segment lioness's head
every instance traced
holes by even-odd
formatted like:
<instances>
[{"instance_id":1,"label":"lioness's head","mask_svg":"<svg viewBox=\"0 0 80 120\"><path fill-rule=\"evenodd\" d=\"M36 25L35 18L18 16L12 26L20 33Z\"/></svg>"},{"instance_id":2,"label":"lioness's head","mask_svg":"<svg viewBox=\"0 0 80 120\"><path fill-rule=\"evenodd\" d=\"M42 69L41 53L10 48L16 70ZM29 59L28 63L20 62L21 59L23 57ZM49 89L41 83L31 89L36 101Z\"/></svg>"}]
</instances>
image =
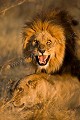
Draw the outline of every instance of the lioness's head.
<instances>
[{"instance_id":1,"label":"lioness's head","mask_svg":"<svg viewBox=\"0 0 80 120\"><path fill-rule=\"evenodd\" d=\"M68 18L63 18L63 13L59 13L53 12L52 13L47 15L47 13L43 18L40 16L37 17L39 18L34 19L32 22L28 23L24 29L23 36L24 39L23 44L23 52L26 57L31 57L33 62L37 65L37 71L44 71L44 70L48 73L54 72L59 70L63 63L63 62L65 55L66 44L68 44L67 42L70 38L72 41L73 33L70 23L69 25L69 21L65 20Z\"/></svg>"}]
</instances>

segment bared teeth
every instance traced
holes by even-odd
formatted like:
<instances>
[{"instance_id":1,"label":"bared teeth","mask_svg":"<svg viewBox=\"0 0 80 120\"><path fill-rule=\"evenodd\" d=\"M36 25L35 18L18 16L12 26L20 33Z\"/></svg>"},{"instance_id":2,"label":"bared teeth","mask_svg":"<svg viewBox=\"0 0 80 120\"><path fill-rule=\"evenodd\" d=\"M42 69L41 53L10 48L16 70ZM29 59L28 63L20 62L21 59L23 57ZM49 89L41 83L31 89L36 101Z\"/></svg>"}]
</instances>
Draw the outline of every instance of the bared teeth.
<instances>
[{"instance_id":1,"label":"bared teeth","mask_svg":"<svg viewBox=\"0 0 80 120\"><path fill-rule=\"evenodd\" d=\"M42 66L46 65L48 62L50 58L50 55L38 55L40 56L36 56L36 60L39 65Z\"/></svg>"},{"instance_id":2,"label":"bared teeth","mask_svg":"<svg viewBox=\"0 0 80 120\"><path fill-rule=\"evenodd\" d=\"M47 55L42 55L38 56L38 58L40 63L44 63L45 64L48 57Z\"/></svg>"}]
</instances>

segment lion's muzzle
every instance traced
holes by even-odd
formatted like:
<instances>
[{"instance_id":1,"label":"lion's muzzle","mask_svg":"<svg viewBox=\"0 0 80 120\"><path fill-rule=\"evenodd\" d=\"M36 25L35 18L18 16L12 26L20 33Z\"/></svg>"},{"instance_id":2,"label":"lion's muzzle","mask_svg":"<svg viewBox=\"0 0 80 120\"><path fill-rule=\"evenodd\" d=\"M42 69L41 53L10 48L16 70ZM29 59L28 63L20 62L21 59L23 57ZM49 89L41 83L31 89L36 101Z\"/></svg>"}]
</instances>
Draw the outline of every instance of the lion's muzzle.
<instances>
[{"instance_id":1,"label":"lion's muzzle","mask_svg":"<svg viewBox=\"0 0 80 120\"><path fill-rule=\"evenodd\" d=\"M48 63L50 56L51 55L38 55L40 56L36 56L36 60L39 65L42 66L46 65Z\"/></svg>"}]
</instances>

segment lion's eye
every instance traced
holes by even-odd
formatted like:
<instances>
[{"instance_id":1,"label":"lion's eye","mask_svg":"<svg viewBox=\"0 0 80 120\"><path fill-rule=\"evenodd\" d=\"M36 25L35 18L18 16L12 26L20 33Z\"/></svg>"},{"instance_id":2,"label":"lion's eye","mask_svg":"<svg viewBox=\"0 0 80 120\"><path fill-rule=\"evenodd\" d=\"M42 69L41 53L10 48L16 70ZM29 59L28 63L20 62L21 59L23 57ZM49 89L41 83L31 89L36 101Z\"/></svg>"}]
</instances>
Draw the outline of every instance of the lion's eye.
<instances>
[{"instance_id":1,"label":"lion's eye","mask_svg":"<svg viewBox=\"0 0 80 120\"><path fill-rule=\"evenodd\" d=\"M49 45L51 44L51 40L48 40L46 44Z\"/></svg>"},{"instance_id":2,"label":"lion's eye","mask_svg":"<svg viewBox=\"0 0 80 120\"><path fill-rule=\"evenodd\" d=\"M35 40L33 41L33 45L35 45L39 42L36 40Z\"/></svg>"}]
</instances>

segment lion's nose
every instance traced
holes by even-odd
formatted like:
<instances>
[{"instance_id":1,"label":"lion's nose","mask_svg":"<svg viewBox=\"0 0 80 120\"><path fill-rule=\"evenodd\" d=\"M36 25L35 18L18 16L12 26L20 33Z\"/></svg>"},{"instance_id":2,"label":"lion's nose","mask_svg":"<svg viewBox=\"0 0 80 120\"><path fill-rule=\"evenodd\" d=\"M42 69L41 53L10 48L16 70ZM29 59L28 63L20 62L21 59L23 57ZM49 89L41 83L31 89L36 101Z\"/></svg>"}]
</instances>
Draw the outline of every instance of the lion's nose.
<instances>
[{"instance_id":1,"label":"lion's nose","mask_svg":"<svg viewBox=\"0 0 80 120\"><path fill-rule=\"evenodd\" d=\"M42 55L45 51L45 48L44 50L45 46L42 44L41 43L38 49L40 53L41 51Z\"/></svg>"},{"instance_id":2,"label":"lion's nose","mask_svg":"<svg viewBox=\"0 0 80 120\"><path fill-rule=\"evenodd\" d=\"M39 53L40 51L42 54L46 51L43 49L39 49Z\"/></svg>"}]
</instances>

